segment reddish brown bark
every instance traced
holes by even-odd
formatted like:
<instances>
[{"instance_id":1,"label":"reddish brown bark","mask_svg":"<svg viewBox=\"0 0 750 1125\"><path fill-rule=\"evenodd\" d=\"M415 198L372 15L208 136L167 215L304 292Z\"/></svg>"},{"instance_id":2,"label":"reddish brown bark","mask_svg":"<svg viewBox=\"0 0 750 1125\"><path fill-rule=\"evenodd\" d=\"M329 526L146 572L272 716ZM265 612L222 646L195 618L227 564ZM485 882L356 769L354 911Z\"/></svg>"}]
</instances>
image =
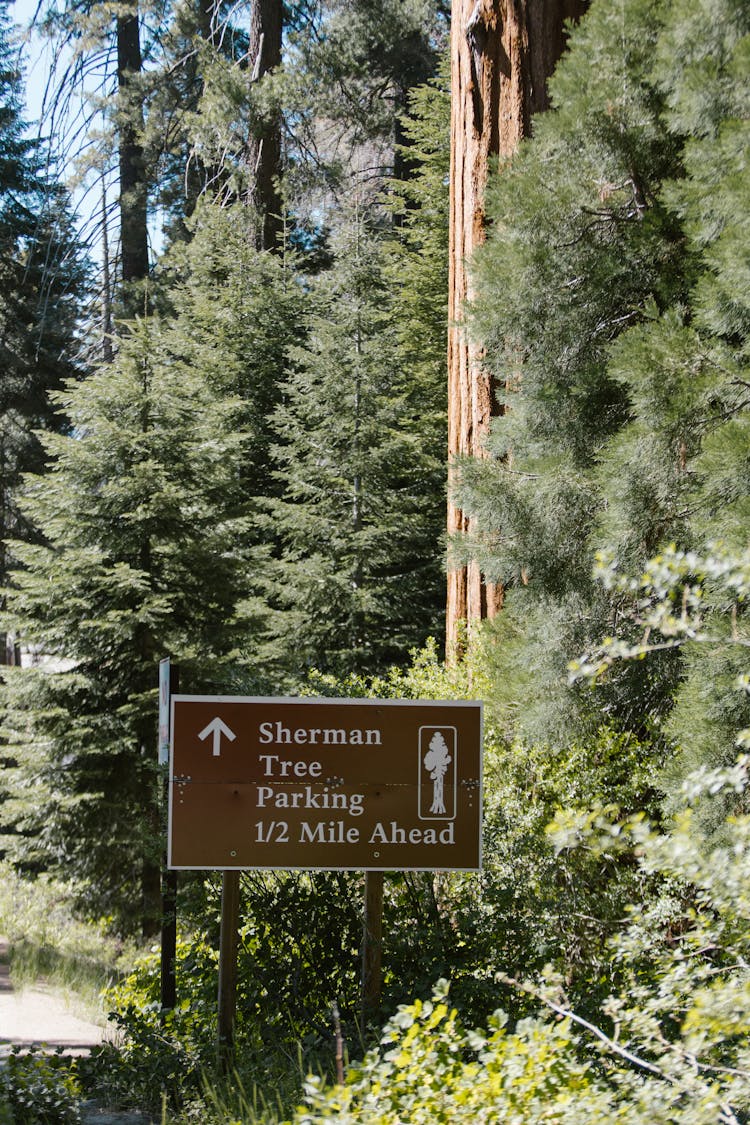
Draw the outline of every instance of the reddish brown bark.
<instances>
[{"instance_id":1,"label":"reddish brown bark","mask_svg":"<svg viewBox=\"0 0 750 1125\"><path fill-rule=\"evenodd\" d=\"M454 0L452 20L452 104L451 131L448 395L449 497L456 456L482 457L491 418L499 413L491 377L483 364L482 350L470 340L464 324L464 311L473 294L469 264L473 251L485 237L485 190L491 158L512 156L522 137L529 135L532 115L548 107L546 81L565 46L564 20L579 17L588 0ZM493 617L502 606L503 588L484 583L476 562L448 572L446 631L448 655L457 652L462 620L469 626L486 617ZM448 500L448 533L452 535L474 532L473 520Z\"/></svg>"}]
</instances>

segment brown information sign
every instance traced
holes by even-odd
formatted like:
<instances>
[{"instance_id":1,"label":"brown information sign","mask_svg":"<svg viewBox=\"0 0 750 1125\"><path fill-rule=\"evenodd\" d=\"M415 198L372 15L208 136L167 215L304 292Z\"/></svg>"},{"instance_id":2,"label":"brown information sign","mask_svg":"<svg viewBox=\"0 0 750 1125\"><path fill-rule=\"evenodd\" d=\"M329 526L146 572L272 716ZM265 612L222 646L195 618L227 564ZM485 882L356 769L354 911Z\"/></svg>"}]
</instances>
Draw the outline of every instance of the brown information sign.
<instances>
[{"instance_id":1,"label":"brown information sign","mask_svg":"<svg viewBox=\"0 0 750 1125\"><path fill-rule=\"evenodd\" d=\"M452 702L172 696L170 761L169 868L220 869L279 868L288 869L477 870L481 865L481 763L482 705L478 702Z\"/></svg>"}]
</instances>

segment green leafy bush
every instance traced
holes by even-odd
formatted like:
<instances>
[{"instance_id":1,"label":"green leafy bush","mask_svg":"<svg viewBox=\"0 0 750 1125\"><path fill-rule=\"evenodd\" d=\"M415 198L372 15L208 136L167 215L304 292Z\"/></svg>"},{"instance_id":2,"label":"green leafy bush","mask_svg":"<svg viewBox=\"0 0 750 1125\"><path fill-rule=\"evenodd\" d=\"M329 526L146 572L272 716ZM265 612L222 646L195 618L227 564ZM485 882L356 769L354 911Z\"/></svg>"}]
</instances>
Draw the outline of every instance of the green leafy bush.
<instances>
[{"instance_id":1,"label":"green leafy bush","mask_svg":"<svg viewBox=\"0 0 750 1125\"><path fill-rule=\"evenodd\" d=\"M344 998L353 1023L358 995L357 941L361 924L348 887L332 876L258 875L243 880L243 913L239 934L235 1052L239 1081L250 1090L261 1075L264 1089L274 1089L288 1106L298 1097L305 1066L331 1069L330 1016L332 999ZM129 976L105 994L121 1034L116 1046L105 1044L91 1057L95 1089L116 1105L136 1104L156 1112L164 1099L171 1110L184 1112L191 1101L201 1097L206 1078L217 1082L218 899L211 879L192 890L203 900L192 908L192 918L207 929L179 939L176 952L177 1006L167 1013L160 1008L160 955L155 951L139 958ZM332 929L338 934L335 943L329 939Z\"/></svg>"},{"instance_id":2,"label":"green leafy bush","mask_svg":"<svg viewBox=\"0 0 750 1125\"><path fill-rule=\"evenodd\" d=\"M87 1065L92 1089L110 1105L125 1107L135 1105L147 1111L156 1112L165 1104L171 1108L180 1108L184 1100L200 1088L204 1057L201 1051L177 1032L179 1020L168 1013L162 1024L154 1007L143 1009L132 1004L116 1018L123 1035L117 1044L106 1043L97 1048Z\"/></svg>"},{"instance_id":3,"label":"green leafy bush","mask_svg":"<svg viewBox=\"0 0 750 1125\"><path fill-rule=\"evenodd\" d=\"M505 1013L497 1011L490 1020L488 1031L467 1031L447 1001L448 985L443 981L437 985L433 1000L402 1007L385 1028L380 1049L370 1052L361 1063L351 1068L346 1085L326 1090L318 1078L309 1077L305 1095L310 1109L301 1109L295 1118L296 1125L334 1121L351 1125L366 1122L391 1125L406 1121L413 1125L439 1122L528 1121L544 1116L549 1120L582 1120L574 1114L587 1112L595 1083L590 1064L579 1062L571 1050L571 1022L548 1023L538 1020L523 1020L512 1033L507 1029Z\"/></svg>"},{"instance_id":4,"label":"green leafy bush","mask_svg":"<svg viewBox=\"0 0 750 1125\"><path fill-rule=\"evenodd\" d=\"M76 1076L75 1061L56 1055L38 1055L14 1049L7 1059L7 1068L0 1073L0 1125L41 1125L78 1125L81 1120L79 1108L80 1084Z\"/></svg>"},{"instance_id":5,"label":"green leafy bush","mask_svg":"<svg viewBox=\"0 0 750 1125\"><path fill-rule=\"evenodd\" d=\"M155 950L137 959L130 974L105 992L104 998L111 1010L110 1018L117 1024L120 1032L115 1043L104 1043L94 1051L88 1065L93 1087L108 1103L121 1106L136 1105L153 1112L159 1111L164 1098L170 1107L177 1108L201 1087L202 1073L213 1065L216 999L214 951L203 941L178 942L176 968L180 986L180 1001L173 1011L162 1012L160 1002L160 956Z\"/></svg>"},{"instance_id":6,"label":"green leafy bush","mask_svg":"<svg viewBox=\"0 0 750 1125\"><path fill-rule=\"evenodd\" d=\"M497 1010L484 1030L468 1030L448 1003L448 984L440 982L431 1001L402 1006L386 1026L379 1046L350 1068L345 1084L329 1087L318 1077L307 1078L306 1103L293 1117L294 1125L388 1125L469 1122L560 1125L619 1122L636 1125L741 1125L750 1113L750 872L750 817L733 817L727 822L725 843L718 847L700 834L689 816L678 819L669 832L657 833L638 815L616 823L600 812L574 822L563 814L551 835L561 852L578 845L582 850L634 856L645 874L657 874L672 894L654 895L630 907L630 924L614 941L609 954L622 965L623 986L602 1005L595 1023L571 1008L560 976L549 969L535 981L518 982L499 970L494 980L524 992L535 1003L535 1015L513 1021ZM691 778L689 799L694 807L720 790L745 791L749 764L743 758L736 767Z\"/></svg>"},{"instance_id":7,"label":"green leafy bush","mask_svg":"<svg viewBox=\"0 0 750 1125\"><path fill-rule=\"evenodd\" d=\"M293 1125L344 1125L466 1121L558 1125L617 1122L638 1125L744 1125L750 1113L750 816L746 814L750 759L744 753L734 765L714 769L705 764L683 781L681 812L662 828L651 826L636 798L652 776L653 764L638 765L638 744L604 731L591 745L557 754L537 751L526 765L536 774L532 815L534 848L538 846L536 817L551 809L550 796L562 798L545 834L555 861L547 872L559 879L552 905L565 906L562 921L575 916L575 893L560 887L559 878L585 885L593 871L633 871L629 886L642 894L632 898L604 953L616 987L588 1019L566 995L571 980L549 967L532 981L510 977L506 958L484 966L489 983L518 990L534 1004L535 1015L511 1021L496 1011L486 1031L467 1031L447 1002L447 986L442 982L431 1002L402 1006L386 1027L380 1046L351 1069L345 1084L327 1088L317 1076L307 1080L306 1105L298 1110ZM717 550L709 560L673 551L655 560L636 584L645 633L639 646L611 641L572 670L575 676L600 674L610 661L646 657L660 645L745 644L739 618L750 590L746 556ZM715 612L702 621L703 587L708 579L732 621L726 635ZM505 779L495 789L499 819L519 813ZM704 806L729 810L720 832L705 827ZM619 787L627 814L598 797ZM600 909L607 901L606 887L594 886ZM750 738L746 729L737 733L739 746L746 749ZM743 674L735 686L747 693L749 680ZM588 981L594 995L602 982ZM504 857L499 844L492 859Z\"/></svg>"}]
</instances>

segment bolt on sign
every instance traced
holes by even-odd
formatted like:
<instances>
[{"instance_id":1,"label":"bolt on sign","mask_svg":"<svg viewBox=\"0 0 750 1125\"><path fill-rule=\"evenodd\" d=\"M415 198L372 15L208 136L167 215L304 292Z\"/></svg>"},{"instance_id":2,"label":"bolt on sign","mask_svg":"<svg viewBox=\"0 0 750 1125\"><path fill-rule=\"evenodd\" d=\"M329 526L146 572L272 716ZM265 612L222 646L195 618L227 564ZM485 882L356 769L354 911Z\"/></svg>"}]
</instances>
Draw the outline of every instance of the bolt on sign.
<instances>
[{"instance_id":1,"label":"bolt on sign","mask_svg":"<svg viewBox=\"0 0 750 1125\"><path fill-rule=\"evenodd\" d=\"M477 870L481 865L482 754L482 706L480 702L214 697L172 695L168 866L179 869L288 869Z\"/></svg>"}]
</instances>

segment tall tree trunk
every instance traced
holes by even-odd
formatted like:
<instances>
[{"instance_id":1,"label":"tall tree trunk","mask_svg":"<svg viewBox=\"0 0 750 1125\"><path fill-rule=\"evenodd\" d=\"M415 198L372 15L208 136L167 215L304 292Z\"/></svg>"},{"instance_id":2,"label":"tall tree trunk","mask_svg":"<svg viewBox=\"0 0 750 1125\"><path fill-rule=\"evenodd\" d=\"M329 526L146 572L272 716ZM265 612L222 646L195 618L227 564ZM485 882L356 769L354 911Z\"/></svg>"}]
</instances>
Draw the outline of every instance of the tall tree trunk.
<instances>
[{"instance_id":1,"label":"tall tree trunk","mask_svg":"<svg viewBox=\"0 0 750 1125\"><path fill-rule=\"evenodd\" d=\"M118 17L116 23L118 97L118 146L120 181L121 273L125 311L131 315L139 311L139 299L132 294L133 284L147 277L149 268L147 214L147 180L144 153L140 138L143 130L142 108L135 85L142 68L138 13L134 12Z\"/></svg>"},{"instance_id":2,"label":"tall tree trunk","mask_svg":"<svg viewBox=\"0 0 750 1125\"><path fill-rule=\"evenodd\" d=\"M105 363L110 364L114 357L114 350L112 344L113 325L112 320L112 291L108 227L108 207L106 187L106 181L102 177L102 215L101 228L102 280L101 284L102 298L101 316L102 332L102 357Z\"/></svg>"},{"instance_id":3,"label":"tall tree trunk","mask_svg":"<svg viewBox=\"0 0 750 1125\"><path fill-rule=\"evenodd\" d=\"M250 198L260 217L259 249L274 249L278 245L282 228L282 202L278 185L281 156L281 129L279 117L275 116L258 124L256 132L248 141L248 162L251 181ZM283 0L254 0L252 11L249 48L253 82L281 64L283 17Z\"/></svg>"},{"instance_id":4,"label":"tall tree trunk","mask_svg":"<svg viewBox=\"0 0 750 1125\"><path fill-rule=\"evenodd\" d=\"M0 439L0 579L5 587L8 579L7 552L6 537L8 533L8 521L7 517L8 503L8 488L6 482L7 469L4 442ZM0 665L11 665L16 662L13 658L14 646L11 636L5 632L0 632ZM6 607L6 595L0 595L0 610L5 611Z\"/></svg>"},{"instance_id":5,"label":"tall tree trunk","mask_svg":"<svg viewBox=\"0 0 750 1125\"><path fill-rule=\"evenodd\" d=\"M490 373L484 368L482 351L470 341L463 321L465 305L473 296L469 266L472 253L485 237L485 192L490 158L512 156L522 138L530 134L531 117L548 107L546 82L565 46L564 20L581 16L588 0L454 0L451 35L452 73L448 373L449 535L473 533L475 522L452 503L449 492L456 456L482 457L491 418L500 413ZM460 646L461 621L471 624L496 614L502 605L503 589L483 582L477 563L448 571L446 637L448 655L456 654Z\"/></svg>"}]
</instances>

